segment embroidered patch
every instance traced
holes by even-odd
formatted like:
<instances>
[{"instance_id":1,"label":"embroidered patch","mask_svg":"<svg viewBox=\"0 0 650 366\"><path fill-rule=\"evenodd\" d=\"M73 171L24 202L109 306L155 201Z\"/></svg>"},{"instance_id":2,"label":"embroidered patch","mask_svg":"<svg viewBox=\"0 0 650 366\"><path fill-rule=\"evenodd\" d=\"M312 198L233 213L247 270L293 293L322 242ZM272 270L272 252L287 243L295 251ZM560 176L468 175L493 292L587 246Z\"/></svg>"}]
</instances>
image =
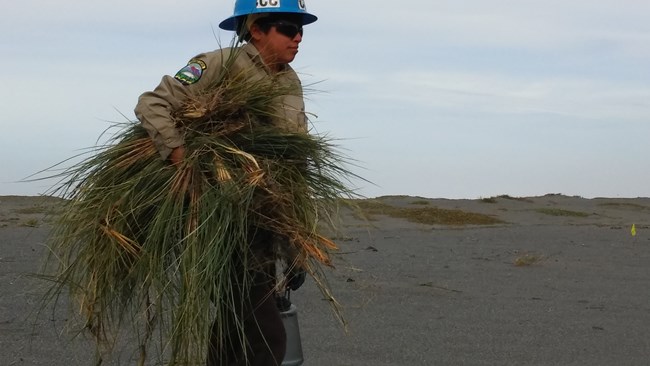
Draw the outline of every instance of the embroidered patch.
<instances>
[{"instance_id":1,"label":"embroidered patch","mask_svg":"<svg viewBox=\"0 0 650 366\"><path fill-rule=\"evenodd\" d=\"M193 59L184 67L176 73L175 78L185 85L190 85L195 83L200 80L204 70L208 67L207 66L204 61Z\"/></svg>"},{"instance_id":2,"label":"embroidered patch","mask_svg":"<svg viewBox=\"0 0 650 366\"><path fill-rule=\"evenodd\" d=\"M261 8L279 8L281 7L280 2L280 0L257 0L256 7L256 8L260 9Z\"/></svg>"}]
</instances>

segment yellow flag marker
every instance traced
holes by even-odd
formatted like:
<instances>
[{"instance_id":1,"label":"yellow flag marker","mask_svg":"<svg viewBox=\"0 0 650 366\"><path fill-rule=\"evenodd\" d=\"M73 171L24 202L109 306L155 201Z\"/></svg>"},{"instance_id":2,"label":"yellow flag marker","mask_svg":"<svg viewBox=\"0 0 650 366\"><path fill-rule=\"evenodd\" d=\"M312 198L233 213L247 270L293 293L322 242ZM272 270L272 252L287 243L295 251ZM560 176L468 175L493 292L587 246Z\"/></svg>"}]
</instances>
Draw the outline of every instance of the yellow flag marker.
<instances>
[{"instance_id":1,"label":"yellow flag marker","mask_svg":"<svg viewBox=\"0 0 650 366\"><path fill-rule=\"evenodd\" d=\"M633 224L631 230L631 234L632 236L636 236L636 229L635 224Z\"/></svg>"}]
</instances>

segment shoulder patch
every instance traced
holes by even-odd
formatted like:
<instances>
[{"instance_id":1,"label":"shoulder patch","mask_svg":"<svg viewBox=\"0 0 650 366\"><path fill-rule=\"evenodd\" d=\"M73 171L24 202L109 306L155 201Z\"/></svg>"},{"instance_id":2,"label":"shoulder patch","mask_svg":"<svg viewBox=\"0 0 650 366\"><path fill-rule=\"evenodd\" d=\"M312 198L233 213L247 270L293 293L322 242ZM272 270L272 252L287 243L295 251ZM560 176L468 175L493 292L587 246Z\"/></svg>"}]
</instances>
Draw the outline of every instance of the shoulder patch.
<instances>
[{"instance_id":1,"label":"shoulder patch","mask_svg":"<svg viewBox=\"0 0 650 366\"><path fill-rule=\"evenodd\" d=\"M185 85L190 85L195 83L200 80L204 70L208 67L202 60L192 59L188 64L176 73L175 78Z\"/></svg>"}]
</instances>

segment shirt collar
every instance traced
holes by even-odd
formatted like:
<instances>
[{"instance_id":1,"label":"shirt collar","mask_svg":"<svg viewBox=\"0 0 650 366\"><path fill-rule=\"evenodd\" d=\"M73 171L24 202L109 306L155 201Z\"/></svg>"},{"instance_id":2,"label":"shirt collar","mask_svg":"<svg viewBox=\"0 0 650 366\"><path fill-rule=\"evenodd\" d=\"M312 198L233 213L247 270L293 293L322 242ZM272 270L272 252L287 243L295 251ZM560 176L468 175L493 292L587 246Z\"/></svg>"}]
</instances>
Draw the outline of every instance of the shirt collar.
<instances>
[{"instance_id":1,"label":"shirt collar","mask_svg":"<svg viewBox=\"0 0 650 366\"><path fill-rule=\"evenodd\" d=\"M258 49L251 43L247 43L241 48L246 52L256 65L265 69L270 75L270 70L268 66L264 63ZM282 65L281 72L290 70L289 65Z\"/></svg>"}]
</instances>

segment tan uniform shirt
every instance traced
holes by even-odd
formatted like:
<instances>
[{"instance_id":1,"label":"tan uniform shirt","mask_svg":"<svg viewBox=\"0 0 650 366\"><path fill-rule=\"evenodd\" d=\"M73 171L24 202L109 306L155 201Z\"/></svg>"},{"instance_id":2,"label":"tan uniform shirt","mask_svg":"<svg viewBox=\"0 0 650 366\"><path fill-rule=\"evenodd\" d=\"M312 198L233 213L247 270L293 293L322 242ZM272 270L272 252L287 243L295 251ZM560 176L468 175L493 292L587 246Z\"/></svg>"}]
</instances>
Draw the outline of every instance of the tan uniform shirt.
<instances>
[{"instance_id":1,"label":"tan uniform shirt","mask_svg":"<svg viewBox=\"0 0 650 366\"><path fill-rule=\"evenodd\" d=\"M228 48L198 55L189 62L203 69L197 80L193 79L185 83L174 77L166 75L162 79L161 83L152 91L146 92L140 96L135 111L136 116L150 135L162 158L166 159L174 148L184 145L184 136L183 131L178 129L172 116L172 112L179 109L188 97L205 89L224 72L225 63L232 52L237 52L235 60L229 67L231 72L235 73L246 72L252 80L259 80L266 77L275 77L277 82L289 85L294 84L296 88L296 93L292 95L286 95L279 101L284 118L281 119L282 127L295 132L306 132L307 128L300 80L295 72L289 65L285 65L283 72L273 75L268 67L264 64L258 51L250 42L239 49Z\"/></svg>"}]
</instances>

